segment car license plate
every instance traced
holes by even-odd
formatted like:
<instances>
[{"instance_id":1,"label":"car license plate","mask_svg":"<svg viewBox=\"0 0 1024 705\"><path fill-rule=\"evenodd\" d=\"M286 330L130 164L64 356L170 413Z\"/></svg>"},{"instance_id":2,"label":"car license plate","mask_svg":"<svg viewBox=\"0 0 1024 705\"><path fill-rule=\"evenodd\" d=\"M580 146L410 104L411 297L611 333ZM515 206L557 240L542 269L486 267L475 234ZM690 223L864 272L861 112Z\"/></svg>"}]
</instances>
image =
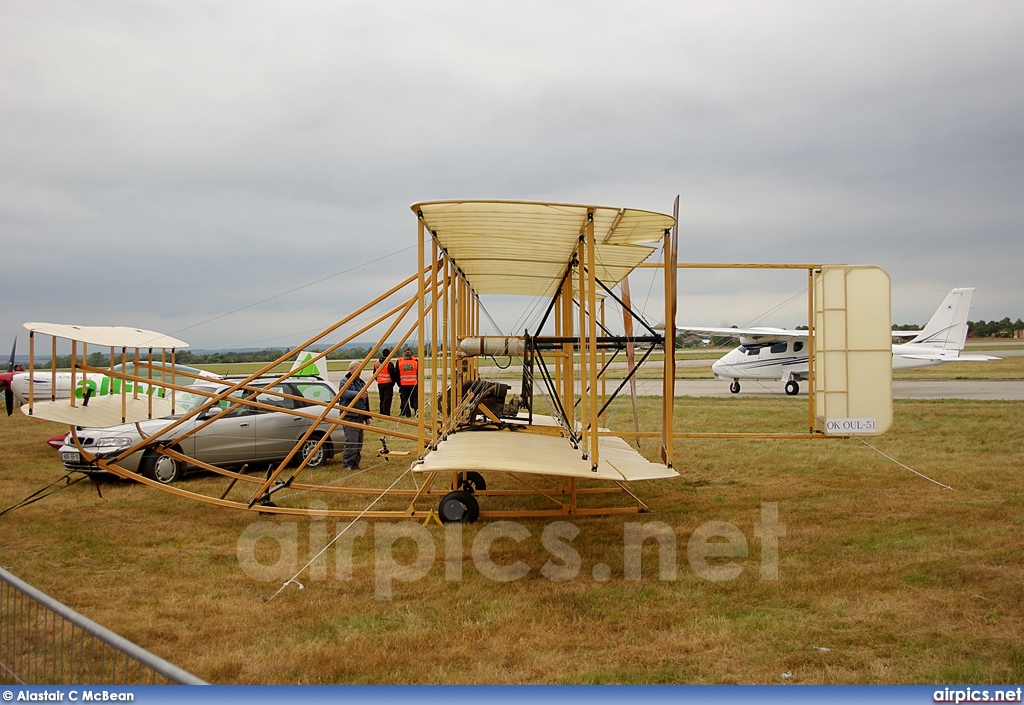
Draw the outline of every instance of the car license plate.
<instances>
[{"instance_id":1,"label":"car license plate","mask_svg":"<svg viewBox=\"0 0 1024 705\"><path fill-rule=\"evenodd\" d=\"M77 452L61 452L61 458L62 462L69 463L78 463L80 460L80 454Z\"/></svg>"}]
</instances>

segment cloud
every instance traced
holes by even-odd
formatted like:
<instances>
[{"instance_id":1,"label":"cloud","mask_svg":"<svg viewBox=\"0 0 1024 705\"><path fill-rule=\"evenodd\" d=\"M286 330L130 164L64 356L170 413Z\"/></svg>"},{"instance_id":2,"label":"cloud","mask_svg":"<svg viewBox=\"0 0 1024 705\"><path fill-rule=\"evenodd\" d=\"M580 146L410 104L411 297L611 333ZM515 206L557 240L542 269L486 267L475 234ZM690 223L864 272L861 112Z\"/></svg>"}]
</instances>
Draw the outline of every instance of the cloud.
<instances>
[{"instance_id":1,"label":"cloud","mask_svg":"<svg viewBox=\"0 0 1024 705\"><path fill-rule=\"evenodd\" d=\"M0 7L0 226L5 244L0 331L12 338L24 320L124 323L163 330L187 329L189 342L208 348L279 338L338 317L414 270L412 201L438 198L483 197L578 201L667 211L675 194L682 193L683 256L700 261L801 261L877 263L894 277L894 319L923 321L934 307L935 290L977 285L974 317L1020 316L1019 264L1024 260L1022 81L1024 7L1010 1L977 7L954 2L826 4L805 2L483 3L152 2L20 3ZM730 278L709 281L703 308L740 324L761 313L759 304L788 289ZM315 286L302 286L391 253L390 258Z\"/></svg>"}]
</instances>

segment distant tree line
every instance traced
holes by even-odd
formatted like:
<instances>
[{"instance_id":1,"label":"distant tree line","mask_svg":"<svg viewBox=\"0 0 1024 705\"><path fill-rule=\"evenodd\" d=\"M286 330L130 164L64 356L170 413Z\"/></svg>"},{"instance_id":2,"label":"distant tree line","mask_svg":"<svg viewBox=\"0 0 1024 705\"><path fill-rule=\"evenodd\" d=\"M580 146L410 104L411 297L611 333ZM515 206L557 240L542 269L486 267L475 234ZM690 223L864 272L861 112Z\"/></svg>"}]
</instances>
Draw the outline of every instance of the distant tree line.
<instances>
[{"instance_id":1,"label":"distant tree line","mask_svg":"<svg viewBox=\"0 0 1024 705\"><path fill-rule=\"evenodd\" d=\"M969 335L973 337L1012 337L1013 331L1024 329L1024 322L1019 318L1013 322L1007 317L998 321L993 321L987 322L983 320L975 322L968 321Z\"/></svg>"},{"instance_id":2,"label":"distant tree line","mask_svg":"<svg viewBox=\"0 0 1024 705\"><path fill-rule=\"evenodd\" d=\"M270 362L280 357L287 350L274 348L252 351L221 351L206 353L198 353L188 350L176 351L175 360L177 364L193 366L209 364L231 364L249 362ZM347 347L328 354L328 360L348 360L365 358L371 350L363 347ZM110 367L109 354L97 351L89 354L85 363L94 367ZM62 369L71 368L72 355L56 356L56 367ZM36 366L50 366L50 359L36 360ZM126 360L130 362L134 361L134 350L130 350ZM115 354L115 364L119 364L121 360L120 355ZM143 361L147 355L147 351L140 351ZM409 344L415 355L416 344ZM430 347L429 343L425 347L429 355ZM79 355L79 364L82 364L83 357ZM315 353L323 349L311 348ZM154 353L155 360L159 360L158 354Z\"/></svg>"}]
</instances>

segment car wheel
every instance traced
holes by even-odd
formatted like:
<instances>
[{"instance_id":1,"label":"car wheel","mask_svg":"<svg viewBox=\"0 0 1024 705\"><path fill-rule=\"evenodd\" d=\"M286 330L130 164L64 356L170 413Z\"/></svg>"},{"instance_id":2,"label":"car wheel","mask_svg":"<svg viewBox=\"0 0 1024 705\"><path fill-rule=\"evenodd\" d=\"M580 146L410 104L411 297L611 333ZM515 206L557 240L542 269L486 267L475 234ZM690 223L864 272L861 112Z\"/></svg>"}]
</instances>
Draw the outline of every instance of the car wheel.
<instances>
[{"instance_id":1,"label":"car wheel","mask_svg":"<svg viewBox=\"0 0 1024 705\"><path fill-rule=\"evenodd\" d=\"M473 495L466 491L456 490L445 495L440 501L438 514L442 523L474 523L479 516L479 506Z\"/></svg>"},{"instance_id":2,"label":"car wheel","mask_svg":"<svg viewBox=\"0 0 1024 705\"><path fill-rule=\"evenodd\" d=\"M486 483L483 477L480 473L473 471L458 474L458 489L466 491L472 494L486 489Z\"/></svg>"},{"instance_id":3,"label":"car wheel","mask_svg":"<svg viewBox=\"0 0 1024 705\"><path fill-rule=\"evenodd\" d=\"M175 459L151 450L146 452L140 464L140 472L144 477L166 485L177 481L184 475L184 469L182 463Z\"/></svg>"},{"instance_id":4,"label":"car wheel","mask_svg":"<svg viewBox=\"0 0 1024 705\"><path fill-rule=\"evenodd\" d=\"M327 459L327 441L318 448L316 447L321 437L319 434L306 440L302 444L299 455L301 459L305 461L307 468L316 468L324 465Z\"/></svg>"}]
</instances>

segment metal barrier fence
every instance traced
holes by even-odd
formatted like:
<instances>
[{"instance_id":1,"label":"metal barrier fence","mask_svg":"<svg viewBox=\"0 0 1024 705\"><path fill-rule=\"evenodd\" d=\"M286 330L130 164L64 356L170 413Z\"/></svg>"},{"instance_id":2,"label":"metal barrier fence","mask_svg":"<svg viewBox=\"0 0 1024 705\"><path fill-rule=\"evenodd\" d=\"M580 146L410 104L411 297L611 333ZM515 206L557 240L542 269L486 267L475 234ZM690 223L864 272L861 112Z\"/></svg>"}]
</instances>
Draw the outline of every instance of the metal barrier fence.
<instances>
[{"instance_id":1,"label":"metal barrier fence","mask_svg":"<svg viewBox=\"0 0 1024 705\"><path fill-rule=\"evenodd\" d=\"M202 680L151 653L85 617L0 568L0 683L21 684L206 684Z\"/></svg>"}]
</instances>

